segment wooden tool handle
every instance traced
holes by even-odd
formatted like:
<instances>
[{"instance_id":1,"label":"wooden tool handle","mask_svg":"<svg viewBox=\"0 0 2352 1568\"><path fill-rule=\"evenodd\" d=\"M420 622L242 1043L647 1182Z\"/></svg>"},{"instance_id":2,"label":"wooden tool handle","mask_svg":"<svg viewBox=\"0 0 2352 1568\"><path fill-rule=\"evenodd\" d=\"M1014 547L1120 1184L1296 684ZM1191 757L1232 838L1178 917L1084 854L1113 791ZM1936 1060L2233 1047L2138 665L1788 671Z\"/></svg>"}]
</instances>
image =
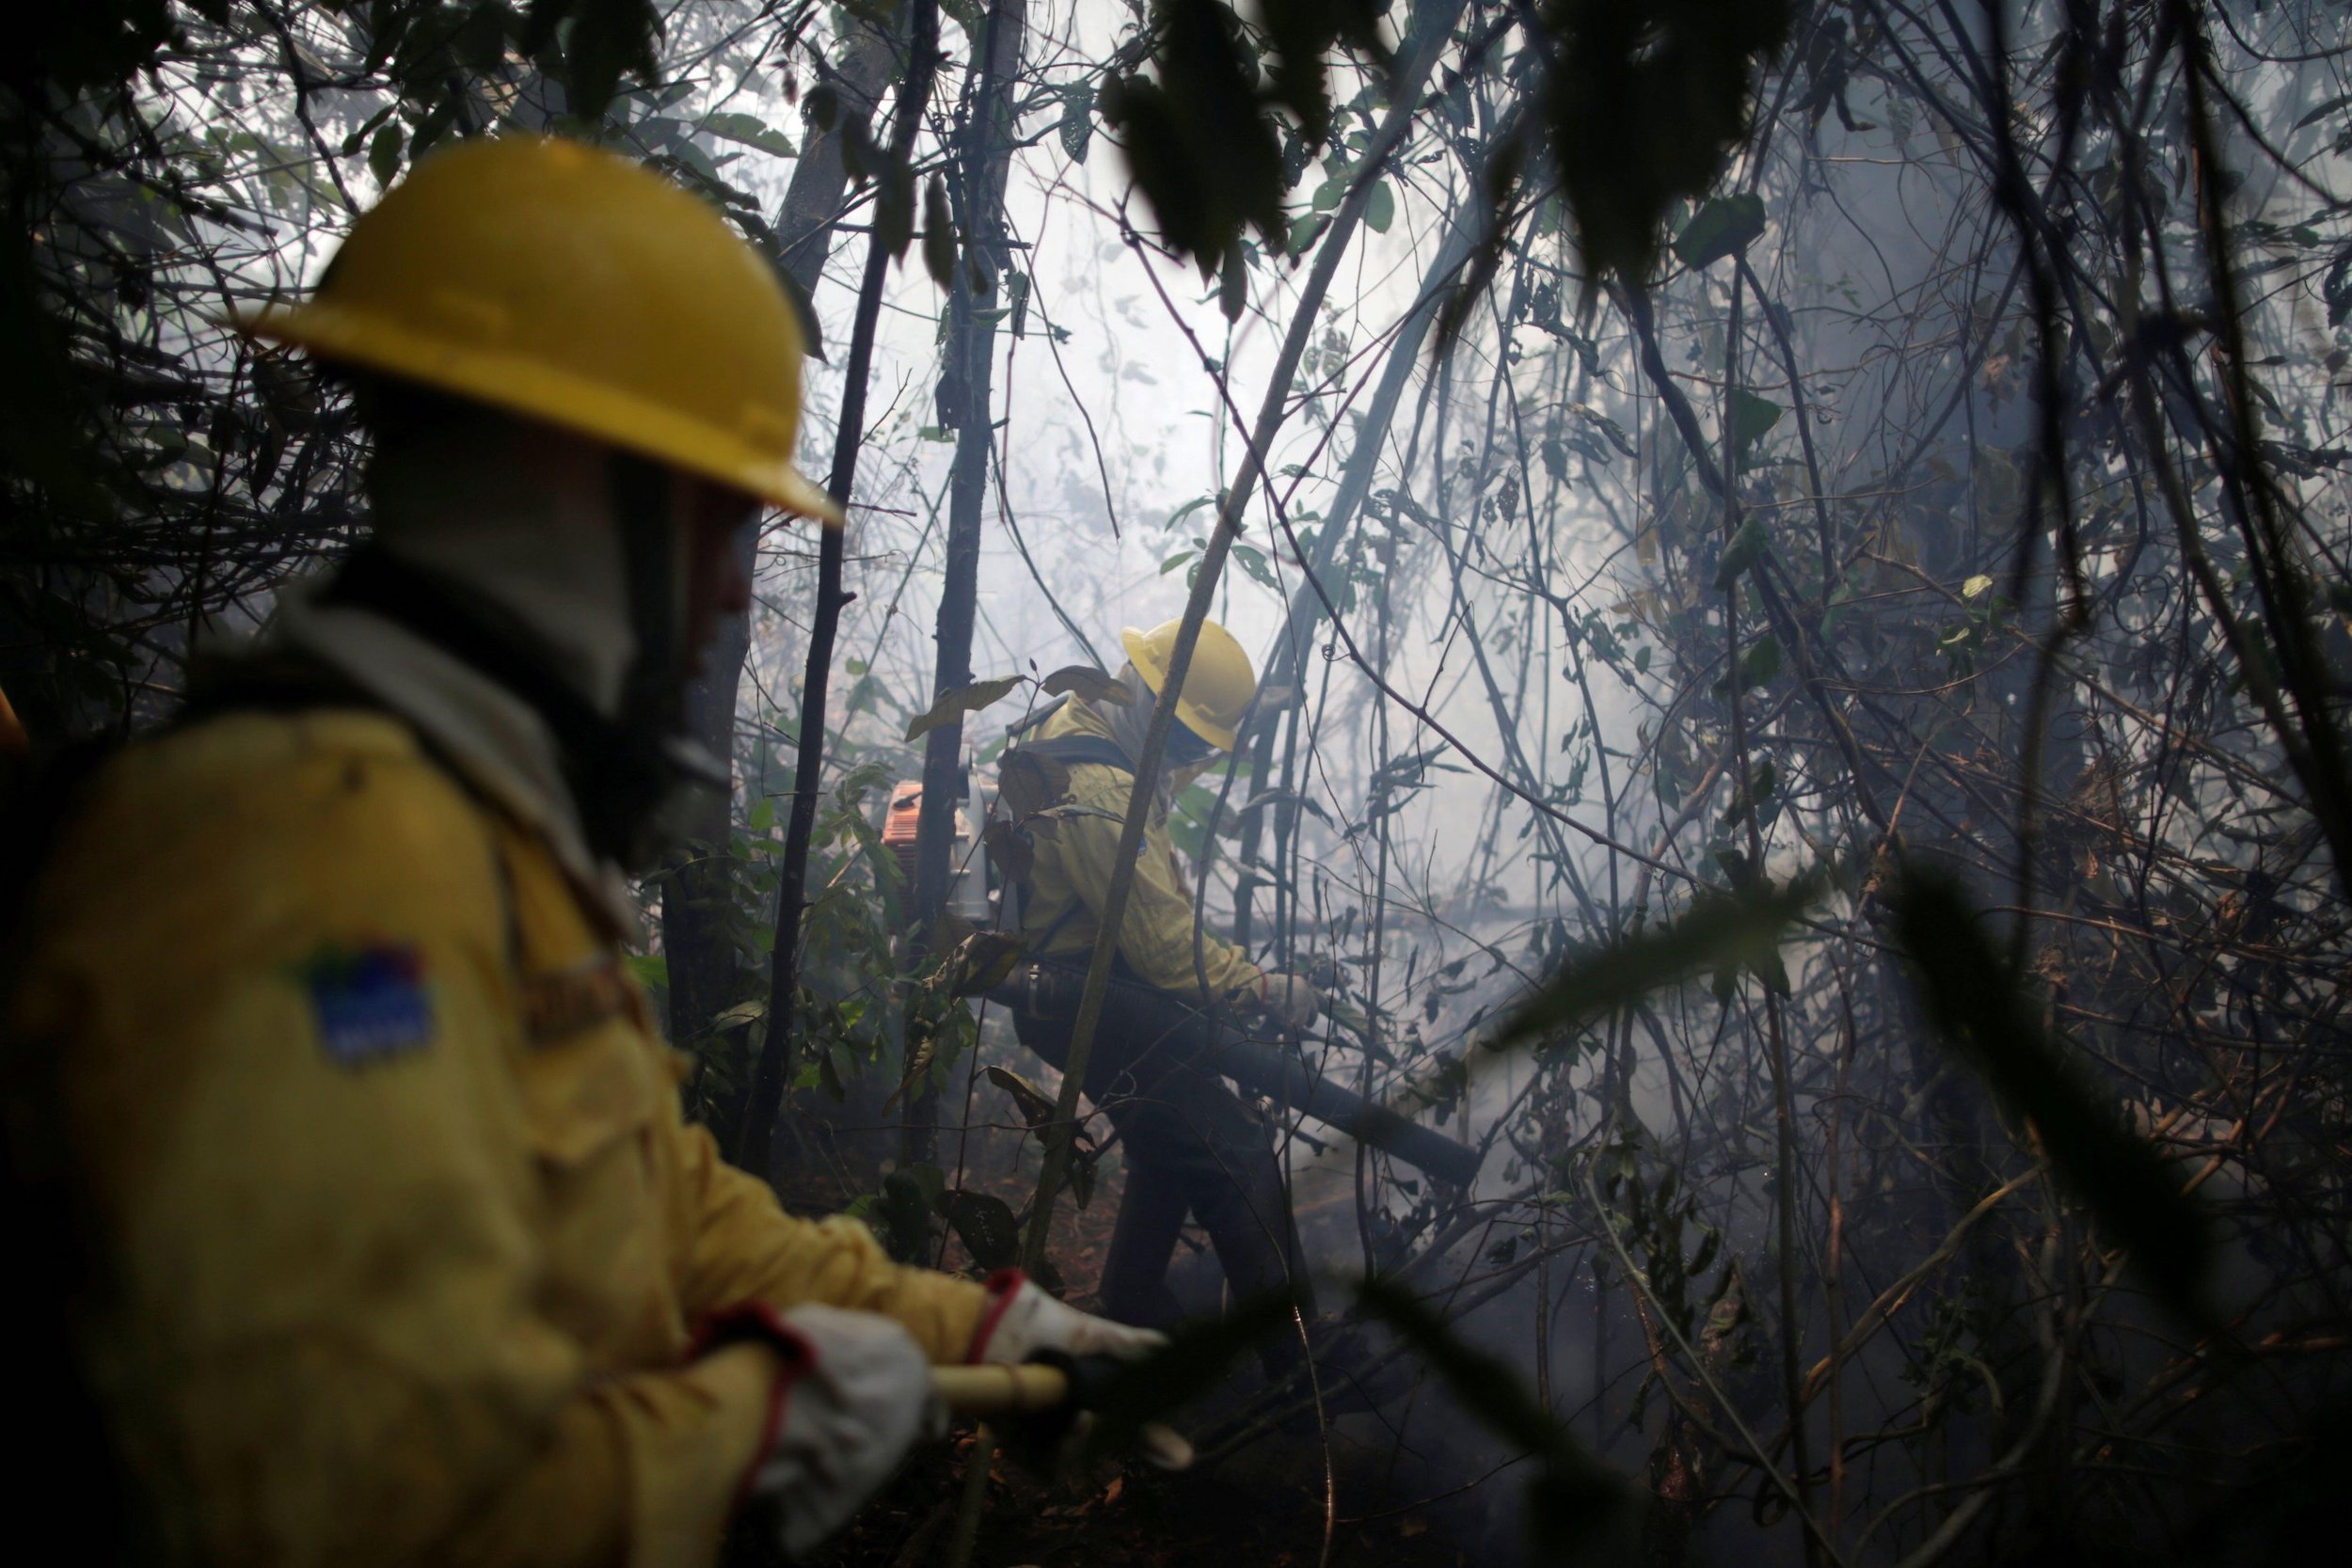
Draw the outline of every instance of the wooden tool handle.
<instances>
[{"instance_id":1,"label":"wooden tool handle","mask_svg":"<svg viewBox=\"0 0 2352 1568\"><path fill-rule=\"evenodd\" d=\"M932 1369L933 1386L948 1409L959 1414L987 1416L1039 1411L1061 1404L1069 1396L1069 1381L1062 1369L1027 1362L1024 1364L938 1367Z\"/></svg>"}]
</instances>

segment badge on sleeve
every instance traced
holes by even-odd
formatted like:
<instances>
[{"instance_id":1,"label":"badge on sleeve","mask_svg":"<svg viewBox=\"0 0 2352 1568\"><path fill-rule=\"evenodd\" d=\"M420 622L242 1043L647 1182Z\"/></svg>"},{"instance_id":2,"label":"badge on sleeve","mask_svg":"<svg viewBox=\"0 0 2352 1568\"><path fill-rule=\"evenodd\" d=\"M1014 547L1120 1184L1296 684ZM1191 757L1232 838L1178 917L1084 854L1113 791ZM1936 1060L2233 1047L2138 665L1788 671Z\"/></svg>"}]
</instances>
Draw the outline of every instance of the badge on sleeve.
<instances>
[{"instance_id":1,"label":"badge on sleeve","mask_svg":"<svg viewBox=\"0 0 2352 1568\"><path fill-rule=\"evenodd\" d=\"M378 943L356 948L323 946L297 969L297 977L310 998L323 1049L339 1066L358 1069L402 1056L425 1046L433 1032L432 1006L421 957L411 944Z\"/></svg>"}]
</instances>

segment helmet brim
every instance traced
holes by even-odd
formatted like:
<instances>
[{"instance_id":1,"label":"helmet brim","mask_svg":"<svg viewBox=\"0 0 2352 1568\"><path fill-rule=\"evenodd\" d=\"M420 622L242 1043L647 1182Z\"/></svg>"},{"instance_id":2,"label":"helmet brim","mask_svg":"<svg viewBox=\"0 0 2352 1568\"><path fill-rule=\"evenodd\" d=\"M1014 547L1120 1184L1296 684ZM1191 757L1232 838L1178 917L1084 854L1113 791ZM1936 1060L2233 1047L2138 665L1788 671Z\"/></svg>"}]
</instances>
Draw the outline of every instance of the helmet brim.
<instances>
[{"instance_id":1,"label":"helmet brim","mask_svg":"<svg viewBox=\"0 0 2352 1568\"><path fill-rule=\"evenodd\" d=\"M740 436L598 382L565 372L540 361L422 332L373 312L313 302L234 312L228 325L245 336L305 350L317 359L373 371L563 428L733 487L786 511L838 529L844 515L833 498L783 459Z\"/></svg>"}]
</instances>

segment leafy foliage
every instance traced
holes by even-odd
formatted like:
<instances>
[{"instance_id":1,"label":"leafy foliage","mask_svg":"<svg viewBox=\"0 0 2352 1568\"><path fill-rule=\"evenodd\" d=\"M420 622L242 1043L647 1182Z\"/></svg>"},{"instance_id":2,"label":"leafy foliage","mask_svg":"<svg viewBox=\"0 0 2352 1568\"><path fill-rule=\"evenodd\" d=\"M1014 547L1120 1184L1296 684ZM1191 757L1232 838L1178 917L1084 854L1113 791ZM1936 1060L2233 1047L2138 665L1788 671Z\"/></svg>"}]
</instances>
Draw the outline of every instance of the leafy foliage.
<instances>
[{"instance_id":1,"label":"leafy foliage","mask_svg":"<svg viewBox=\"0 0 2352 1568\"><path fill-rule=\"evenodd\" d=\"M258 625L280 585L358 538L359 445L341 389L218 332L223 308L297 290L380 189L451 137L548 130L627 150L712 202L767 256L840 361L867 226L924 265L890 273L880 360L833 699L803 712L803 537L770 531L739 702L716 717L742 785L732 815L657 883L662 934L632 965L671 1006L691 1114L721 1130L770 1036L791 1044L803 1175L851 1192L903 1258L1001 1258L1022 1176L906 1159L885 1179L850 1142L952 1085L1011 1141L1049 1126L1054 1100L971 1000L1015 950L937 934L914 962L900 873L872 820L937 713L979 711L980 686L933 689L930 630L955 330L930 277L1004 279L955 308L1010 329L1025 374L991 393L986 536L1022 545L1000 632L1034 678L1154 594L1203 574L1254 395L1276 407L1262 492L1211 589L1271 667L1237 768L1177 797L1174 828L1207 920L1330 997L1317 1066L1483 1144L1486 1179L1463 1196L1298 1124L1286 1135L1317 1262L1409 1282L1446 1322L1401 1353L1465 1385L1498 1451L1554 1475L1564 1418L1646 1500L1644 1552L1663 1560L1699 1528L1742 1550L1853 1557L1932 1539L2099 1560L2223 1556L2269 1526L2207 1509L2208 1487L2288 1514L2332 1473L2327 1390L2342 1379L2345 969L2338 752L2348 670L2343 370L2352 355L2343 19L2321 7L1757 5L1169 4L1024 52L1005 98L1016 182L1045 203L1050 249L963 230L977 7L954 0L940 104L898 149L876 83L911 58L889 8L468 4L97 4L42 9L0 69L11 232L0 258L0 684L41 736L157 718L199 645ZM1014 757L985 847L1002 890L1070 823L1066 773ZM781 802L816 805L802 984L768 1017ZM839 366L811 372L805 458L843 406ZM1091 661L1039 680L1041 696L1119 701ZM1312 264L1333 291L1297 318L1272 264ZM1149 225L1204 269L1196 292L1150 263ZM787 756L805 721L823 724L825 767L803 787ZM1260 388L1264 337L1296 331L1296 373ZM2184 1336L2223 1319L2270 1376ZM1083 1131L1074 1193L1114 1179ZM1156 1409L1220 1361L1168 1372ZM1435 58L1410 103L1393 70ZM804 169L841 178L796 209Z\"/></svg>"},{"instance_id":2,"label":"leafy foliage","mask_svg":"<svg viewBox=\"0 0 2352 1568\"><path fill-rule=\"evenodd\" d=\"M1132 170L1168 245L1200 260L1205 276L1236 247L1245 227L1254 227L1269 246L1282 244L1284 181L1279 145L1256 91L1259 63L1241 20L1223 0L1162 0L1153 24L1155 78L1133 71L1105 82L1096 100L1104 121L1119 133ZM1302 71L1295 90L1309 86Z\"/></svg>"},{"instance_id":3,"label":"leafy foliage","mask_svg":"<svg viewBox=\"0 0 2352 1568\"><path fill-rule=\"evenodd\" d=\"M568 112L582 119L596 120L608 109L624 75L634 74L645 85L659 85L660 13L650 0L532 0L517 41L525 54L539 55L553 45L560 49L560 68L569 90ZM477 7L473 17L486 17L492 7Z\"/></svg>"},{"instance_id":4,"label":"leafy foliage","mask_svg":"<svg viewBox=\"0 0 2352 1568\"><path fill-rule=\"evenodd\" d=\"M1557 970L1530 1000L1517 1009L1488 1045L1499 1050L1542 1036L1572 1030L1615 1009L1632 1005L1655 990L1708 968L1740 964L1767 974L1780 971L1779 935L1819 895L1818 878L1799 878L1781 889L1755 886L1695 902L1691 911L1667 926L1636 933L1597 948Z\"/></svg>"},{"instance_id":5,"label":"leafy foliage","mask_svg":"<svg viewBox=\"0 0 2352 1568\"><path fill-rule=\"evenodd\" d=\"M1672 199L1704 194L1714 182L1728 150L1744 138L1750 122L1752 72L1786 39L1792 8L1785 0L1554 0L1543 12L1554 38L1555 62L1546 95L1551 148L1588 277L1619 275L1637 283L1646 278L1654 261L1661 222ZM1727 210L1717 231L1693 249L1711 260L1716 244L1734 249L1741 220Z\"/></svg>"}]
</instances>

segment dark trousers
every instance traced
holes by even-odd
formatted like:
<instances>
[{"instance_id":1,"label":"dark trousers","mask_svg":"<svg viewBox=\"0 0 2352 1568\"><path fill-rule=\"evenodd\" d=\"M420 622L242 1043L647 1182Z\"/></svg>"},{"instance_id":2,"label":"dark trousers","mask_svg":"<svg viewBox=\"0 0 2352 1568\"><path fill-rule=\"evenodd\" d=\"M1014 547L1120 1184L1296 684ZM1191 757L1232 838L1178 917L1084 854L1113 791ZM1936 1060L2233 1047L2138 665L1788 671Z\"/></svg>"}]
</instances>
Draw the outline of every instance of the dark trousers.
<instances>
[{"instance_id":1,"label":"dark trousers","mask_svg":"<svg viewBox=\"0 0 2352 1568\"><path fill-rule=\"evenodd\" d=\"M1089 1058L1085 1093L1110 1119L1123 1142L1128 1178L1100 1289L1104 1310L1120 1321L1162 1324L1175 1310L1164 1279L1187 1212L1204 1227L1235 1300L1286 1290L1311 1318L1314 1307L1267 1120L1216 1075L1214 1063L1218 1043L1241 1037L1237 1024L1136 980L1113 980ZM1066 1069L1072 1020L1015 1011L1015 1024L1022 1042L1057 1068ZM1295 1337L1284 1334L1269 1344L1266 1360L1277 1368L1296 1358ZM1078 980L1065 988L1074 1006Z\"/></svg>"}]
</instances>

